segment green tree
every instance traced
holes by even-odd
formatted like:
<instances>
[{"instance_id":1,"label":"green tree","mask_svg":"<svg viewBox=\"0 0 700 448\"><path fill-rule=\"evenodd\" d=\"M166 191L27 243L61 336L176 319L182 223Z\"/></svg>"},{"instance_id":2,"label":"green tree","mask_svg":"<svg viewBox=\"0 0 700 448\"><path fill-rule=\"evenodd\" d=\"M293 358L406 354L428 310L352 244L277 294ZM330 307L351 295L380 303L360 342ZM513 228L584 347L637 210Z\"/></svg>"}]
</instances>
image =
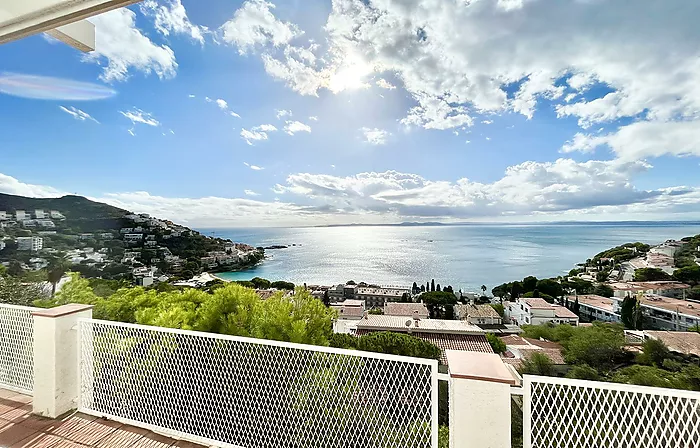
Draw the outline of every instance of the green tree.
<instances>
[{"instance_id":1,"label":"green tree","mask_svg":"<svg viewBox=\"0 0 700 448\"><path fill-rule=\"evenodd\" d=\"M323 302L326 307L330 306L330 299L328 290L325 290L323 294Z\"/></svg>"},{"instance_id":2,"label":"green tree","mask_svg":"<svg viewBox=\"0 0 700 448\"><path fill-rule=\"evenodd\" d=\"M523 287L521 283L519 282L513 282L511 285L510 296L510 300L514 302L516 298L520 297L520 295L523 291Z\"/></svg>"},{"instance_id":3,"label":"green tree","mask_svg":"<svg viewBox=\"0 0 700 448\"><path fill-rule=\"evenodd\" d=\"M614 296L614 290L608 285L604 284L600 284L595 287L593 293L600 296L607 297L609 298Z\"/></svg>"},{"instance_id":4,"label":"green tree","mask_svg":"<svg viewBox=\"0 0 700 448\"><path fill-rule=\"evenodd\" d=\"M681 282L692 284L700 284L700 266L696 265L685 267L675 270L673 274L673 278Z\"/></svg>"},{"instance_id":5,"label":"green tree","mask_svg":"<svg viewBox=\"0 0 700 448\"><path fill-rule=\"evenodd\" d=\"M435 286L435 281L433 278L431 281L431 287L430 291L433 292L435 292L436 291Z\"/></svg>"},{"instance_id":6,"label":"green tree","mask_svg":"<svg viewBox=\"0 0 700 448\"><path fill-rule=\"evenodd\" d=\"M494 352L499 354L503 353L507 350L505 342L492 333L486 333L486 337L490 345Z\"/></svg>"},{"instance_id":7,"label":"green tree","mask_svg":"<svg viewBox=\"0 0 700 448\"><path fill-rule=\"evenodd\" d=\"M671 352L662 341L655 339L648 339L643 344L642 353L638 355L637 360L640 364L652 365L658 367L663 367L665 361L671 358Z\"/></svg>"},{"instance_id":8,"label":"green tree","mask_svg":"<svg viewBox=\"0 0 700 448\"><path fill-rule=\"evenodd\" d=\"M5 303L14 305L31 306L34 301L38 300L47 299L46 292L35 283L27 283L16 277L10 276L9 274L0 272L0 303Z\"/></svg>"},{"instance_id":9,"label":"green tree","mask_svg":"<svg viewBox=\"0 0 700 448\"><path fill-rule=\"evenodd\" d=\"M482 294L485 294L487 290L487 286L485 285L481 285Z\"/></svg>"},{"instance_id":10,"label":"green tree","mask_svg":"<svg viewBox=\"0 0 700 448\"><path fill-rule=\"evenodd\" d=\"M15 277L21 277L24 273L24 269L23 269L21 264L17 261L11 261L8 268L7 269L7 274L8 274Z\"/></svg>"},{"instance_id":11,"label":"green tree","mask_svg":"<svg viewBox=\"0 0 700 448\"><path fill-rule=\"evenodd\" d=\"M57 285L63 277L66 272L67 268L67 263L60 261L53 263L49 265L47 272L47 279L49 283L51 283L52 287L51 296L55 295Z\"/></svg>"},{"instance_id":12,"label":"green tree","mask_svg":"<svg viewBox=\"0 0 700 448\"><path fill-rule=\"evenodd\" d=\"M360 337L358 343L358 349L365 351L414 357L432 359L439 359L440 355L440 349L431 343L417 337L401 333L385 332L373 332Z\"/></svg>"},{"instance_id":13,"label":"green tree","mask_svg":"<svg viewBox=\"0 0 700 448\"><path fill-rule=\"evenodd\" d=\"M626 353L623 348L625 344L624 332L622 326L613 324L603 324L595 322L591 327L578 327L571 337L565 344L565 359L568 364L586 364L596 369L600 369L604 370L612 368L615 364L627 358Z\"/></svg>"},{"instance_id":14,"label":"green tree","mask_svg":"<svg viewBox=\"0 0 700 448\"><path fill-rule=\"evenodd\" d=\"M368 310L368 314L373 315L383 315L384 313L383 309L378 307L374 307L376 308L370 308L372 309Z\"/></svg>"},{"instance_id":15,"label":"green tree","mask_svg":"<svg viewBox=\"0 0 700 448\"><path fill-rule=\"evenodd\" d=\"M272 288L284 290L291 290L291 291L295 290L295 286L294 283L283 281L276 281L271 283L270 287Z\"/></svg>"},{"instance_id":16,"label":"green tree","mask_svg":"<svg viewBox=\"0 0 700 448\"><path fill-rule=\"evenodd\" d=\"M255 277L249 281L254 285L256 289L268 289L271 287L271 283L269 280L258 277Z\"/></svg>"},{"instance_id":17,"label":"green tree","mask_svg":"<svg viewBox=\"0 0 700 448\"><path fill-rule=\"evenodd\" d=\"M564 295L564 291L562 286L559 282L554 279L543 279L537 281L536 288L541 294L545 294L549 296L555 297L560 297Z\"/></svg>"},{"instance_id":18,"label":"green tree","mask_svg":"<svg viewBox=\"0 0 700 448\"><path fill-rule=\"evenodd\" d=\"M532 276L528 276L523 279L522 284L523 292L528 292L533 291L535 290L537 286L538 280L536 277Z\"/></svg>"},{"instance_id":19,"label":"green tree","mask_svg":"<svg viewBox=\"0 0 700 448\"><path fill-rule=\"evenodd\" d=\"M627 296L623 300L620 309L620 318L626 329L637 330L642 329L642 325L643 317L641 307L639 301L634 297Z\"/></svg>"},{"instance_id":20,"label":"green tree","mask_svg":"<svg viewBox=\"0 0 700 448\"><path fill-rule=\"evenodd\" d=\"M505 310L503 305L501 304L491 304L491 307L498 313L501 318L504 318L504 312Z\"/></svg>"},{"instance_id":21,"label":"green tree","mask_svg":"<svg viewBox=\"0 0 700 448\"><path fill-rule=\"evenodd\" d=\"M534 352L523 360L521 365L518 371L523 374L546 376L554 376L554 367L550 358L543 353Z\"/></svg>"},{"instance_id":22,"label":"green tree","mask_svg":"<svg viewBox=\"0 0 700 448\"><path fill-rule=\"evenodd\" d=\"M39 303L39 306L43 306L47 307L67 304L71 303L95 305L98 301L98 297L90 286L89 280L82 277L77 273L73 272L66 273L70 277L70 281L66 282L61 289L53 296L53 300L46 302Z\"/></svg>"},{"instance_id":23,"label":"green tree","mask_svg":"<svg viewBox=\"0 0 700 448\"><path fill-rule=\"evenodd\" d=\"M421 297L423 303L425 303L431 318L442 319L450 319L449 315L453 315L453 305L457 303L456 297L451 293L442 291L442 292L435 291L435 292L424 293Z\"/></svg>"},{"instance_id":24,"label":"green tree","mask_svg":"<svg viewBox=\"0 0 700 448\"><path fill-rule=\"evenodd\" d=\"M600 375L597 370L585 364L573 366L566 375L567 378L587 380L596 381L600 381Z\"/></svg>"},{"instance_id":25,"label":"green tree","mask_svg":"<svg viewBox=\"0 0 700 448\"><path fill-rule=\"evenodd\" d=\"M639 269L636 269L634 275L634 281L642 282L647 281L656 281L671 280L672 278L671 276L662 270L657 268L643 268Z\"/></svg>"}]
</instances>

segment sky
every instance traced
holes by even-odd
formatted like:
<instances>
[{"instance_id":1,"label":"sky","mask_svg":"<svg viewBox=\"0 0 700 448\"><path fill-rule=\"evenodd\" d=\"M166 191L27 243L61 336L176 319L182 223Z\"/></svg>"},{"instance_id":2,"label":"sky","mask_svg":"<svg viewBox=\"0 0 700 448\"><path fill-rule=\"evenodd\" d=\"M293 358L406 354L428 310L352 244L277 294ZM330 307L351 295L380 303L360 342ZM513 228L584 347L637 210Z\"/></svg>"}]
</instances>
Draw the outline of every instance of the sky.
<instances>
[{"instance_id":1,"label":"sky","mask_svg":"<svg viewBox=\"0 0 700 448\"><path fill-rule=\"evenodd\" d=\"M197 227L297 226L352 223L393 223L406 221L487 222L659 220L700 220L700 2L679 0L261 0L149 0L91 18L96 28L96 51L86 55L43 34L0 45L0 192L37 197L76 194Z\"/></svg>"}]
</instances>

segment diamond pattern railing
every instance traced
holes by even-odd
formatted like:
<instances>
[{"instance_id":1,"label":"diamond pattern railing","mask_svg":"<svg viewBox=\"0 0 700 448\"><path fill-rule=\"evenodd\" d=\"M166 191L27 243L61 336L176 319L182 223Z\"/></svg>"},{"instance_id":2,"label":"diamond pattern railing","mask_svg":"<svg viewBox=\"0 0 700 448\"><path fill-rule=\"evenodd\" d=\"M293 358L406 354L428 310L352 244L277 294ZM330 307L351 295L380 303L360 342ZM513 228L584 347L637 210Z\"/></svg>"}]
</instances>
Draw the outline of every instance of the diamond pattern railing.
<instances>
[{"instance_id":1,"label":"diamond pattern railing","mask_svg":"<svg viewBox=\"0 0 700 448\"><path fill-rule=\"evenodd\" d=\"M35 308L26 307L4 304L0 304L0 387L31 395L33 391L33 368L34 364L33 343L33 317L31 313Z\"/></svg>"},{"instance_id":2,"label":"diamond pattern railing","mask_svg":"<svg viewBox=\"0 0 700 448\"><path fill-rule=\"evenodd\" d=\"M84 319L79 323L81 384L79 402L80 411L157 430L173 436L221 446L259 448L437 448L437 361L255 339Z\"/></svg>"},{"instance_id":3,"label":"diamond pattern railing","mask_svg":"<svg viewBox=\"0 0 700 448\"><path fill-rule=\"evenodd\" d=\"M524 448L681 448L700 447L700 393L686 391L621 384L554 378L526 376L524 378Z\"/></svg>"}]
</instances>

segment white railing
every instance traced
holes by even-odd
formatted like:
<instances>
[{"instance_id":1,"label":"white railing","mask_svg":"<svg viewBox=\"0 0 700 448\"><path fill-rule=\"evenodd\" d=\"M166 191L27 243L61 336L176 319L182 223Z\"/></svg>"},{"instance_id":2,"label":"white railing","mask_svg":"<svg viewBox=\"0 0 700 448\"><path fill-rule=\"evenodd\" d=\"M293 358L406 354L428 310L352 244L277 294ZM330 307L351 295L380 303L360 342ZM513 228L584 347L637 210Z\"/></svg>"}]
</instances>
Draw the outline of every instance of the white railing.
<instances>
[{"instance_id":1,"label":"white railing","mask_svg":"<svg viewBox=\"0 0 700 448\"><path fill-rule=\"evenodd\" d=\"M543 377L526 376L524 378L524 448L679 448L700 447L700 393L669 389L610 383Z\"/></svg>"},{"instance_id":2,"label":"white railing","mask_svg":"<svg viewBox=\"0 0 700 448\"><path fill-rule=\"evenodd\" d=\"M4 304L0 304L0 388L6 389L31 395L33 390L33 368L34 364L33 341L33 319L32 312L34 308Z\"/></svg>"},{"instance_id":3,"label":"white railing","mask_svg":"<svg viewBox=\"0 0 700 448\"><path fill-rule=\"evenodd\" d=\"M437 448L437 361L255 339L85 319L79 320L80 367L79 411L133 424L167 434L217 446L258 448Z\"/></svg>"}]
</instances>

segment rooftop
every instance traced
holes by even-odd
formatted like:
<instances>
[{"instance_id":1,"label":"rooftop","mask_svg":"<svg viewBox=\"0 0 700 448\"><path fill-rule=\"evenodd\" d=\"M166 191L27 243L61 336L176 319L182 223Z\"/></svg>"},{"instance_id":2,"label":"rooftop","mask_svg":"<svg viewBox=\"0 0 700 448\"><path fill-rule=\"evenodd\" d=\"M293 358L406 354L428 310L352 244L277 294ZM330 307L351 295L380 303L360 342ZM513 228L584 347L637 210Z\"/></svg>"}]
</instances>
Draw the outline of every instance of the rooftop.
<instances>
[{"instance_id":1,"label":"rooftop","mask_svg":"<svg viewBox=\"0 0 700 448\"><path fill-rule=\"evenodd\" d=\"M384 308L384 314L391 316L399 316L412 317L416 315L421 318L427 318L429 314L426 305L421 303L408 303L388 302Z\"/></svg>"},{"instance_id":2,"label":"rooftop","mask_svg":"<svg viewBox=\"0 0 700 448\"><path fill-rule=\"evenodd\" d=\"M413 333L426 332L433 332L459 334L476 334L483 335L484 331L477 326L466 323L466 321L435 319L420 319L416 320L409 317L401 316L377 315L368 315L358 323L358 330L365 329L375 331L391 331L408 332L409 330Z\"/></svg>"},{"instance_id":3,"label":"rooftop","mask_svg":"<svg viewBox=\"0 0 700 448\"><path fill-rule=\"evenodd\" d=\"M568 299L571 303L578 298L579 304L584 304L591 307L595 307L614 314L614 306L616 301L612 299L597 295L580 295L578 296L569 296Z\"/></svg>"},{"instance_id":4,"label":"rooftop","mask_svg":"<svg viewBox=\"0 0 700 448\"><path fill-rule=\"evenodd\" d=\"M351 317L360 318L363 316L364 310L362 307L352 306L337 305L333 305L330 307L338 311L339 317Z\"/></svg>"},{"instance_id":5,"label":"rooftop","mask_svg":"<svg viewBox=\"0 0 700 448\"><path fill-rule=\"evenodd\" d=\"M32 415L31 397L0 389L0 446L16 448L85 448L89 447L104 448L165 448L169 447L190 448L204 448L203 445L172 439L144 429L104 419L78 413L74 413L55 420Z\"/></svg>"},{"instance_id":6,"label":"rooftop","mask_svg":"<svg viewBox=\"0 0 700 448\"><path fill-rule=\"evenodd\" d=\"M640 301L642 305L650 306L666 310L674 313L678 313L695 317L700 319L700 303L694 302L657 295L648 294L641 297Z\"/></svg>"},{"instance_id":7,"label":"rooftop","mask_svg":"<svg viewBox=\"0 0 700 448\"><path fill-rule=\"evenodd\" d=\"M627 291L642 291L647 290L670 289L686 289L691 287L683 283L672 281L650 281L648 282L614 282L609 284L614 290Z\"/></svg>"},{"instance_id":8,"label":"rooftop","mask_svg":"<svg viewBox=\"0 0 700 448\"><path fill-rule=\"evenodd\" d=\"M409 291L404 289L382 288L361 287L356 289L355 294L358 295L388 296L391 297L400 297Z\"/></svg>"},{"instance_id":9,"label":"rooftop","mask_svg":"<svg viewBox=\"0 0 700 448\"><path fill-rule=\"evenodd\" d=\"M363 307L365 303L364 304L364 300L352 299L347 299L344 301L338 303L346 307Z\"/></svg>"},{"instance_id":10,"label":"rooftop","mask_svg":"<svg viewBox=\"0 0 700 448\"><path fill-rule=\"evenodd\" d=\"M575 313L563 306L557 305L551 305L555 312L555 316L559 318L567 318L571 319L578 318L578 317Z\"/></svg>"},{"instance_id":11,"label":"rooftop","mask_svg":"<svg viewBox=\"0 0 700 448\"><path fill-rule=\"evenodd\" d=\"M455 315L462 319L469 317L476 318L492 318L497 319L501 316L495 311L493 307L487 304L475 305L473 304L469 305L465 305L459 304L455 306Z\"/></svg>"},{"instance_id":12,"label":"rooftop","mask_svg":"<svg viewBox=\"0 0 700 448\"><path fill-rule=\"evenodd\" d=\"M527 299L523 299L523 300L530 308L541 309L550 309L553 305L541 298L525 298Z\"/></svg>"},{"instance_id":13,"label":"rooftop","mask_svg":"<svg viewBox=\"0 0 700 448\"><path fill-rule=\"evenodd\" d=\"M647 330L643 333L655 339L661 340L670 350L688 355L689 354L697 356L700 356L700 333L694 332L682 332L660 331L653 331Z\"/></svg>"}]
</instances>

